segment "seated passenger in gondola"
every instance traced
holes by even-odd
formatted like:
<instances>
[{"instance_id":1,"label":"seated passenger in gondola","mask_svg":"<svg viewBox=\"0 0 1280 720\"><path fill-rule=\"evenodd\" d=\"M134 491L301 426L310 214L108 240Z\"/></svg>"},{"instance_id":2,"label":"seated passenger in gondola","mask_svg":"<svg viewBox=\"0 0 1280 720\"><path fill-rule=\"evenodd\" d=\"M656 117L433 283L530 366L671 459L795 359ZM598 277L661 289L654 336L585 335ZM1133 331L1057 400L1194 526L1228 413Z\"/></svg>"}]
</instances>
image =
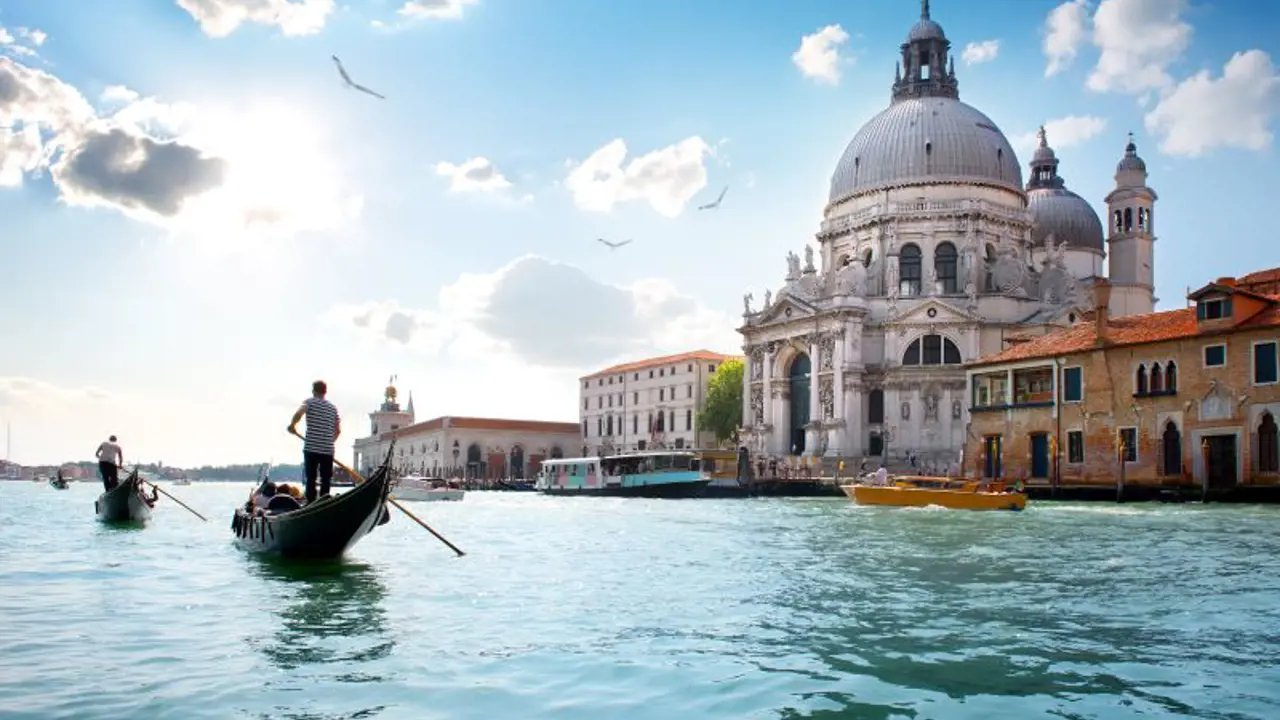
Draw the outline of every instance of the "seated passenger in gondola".
<instances>
[{"instance_id":1,"label":"seated passenger in gondola","mask_svg":"<svg viewBox=\"0 0 1280 720\"><path fill-rule=\"evenodd\" d=\"M269 480L265 480L256 491L251 494L250 499L246 504L246 511L253 513L259 510L265 510L269 501L276 495L276 485Z\"/></svg>"},{"instance_id":2,"label":"seated passenger in gondola","mask_svg":"<svg viewBox=\"0 0 1280 720\"><path fill-rule=\"evenodd\" d=\"M302 507L301 503L290 491L289 485L281 484L275 488L275 495L268 500L266 506L266 512L272 514L296 510Z\"/></svg>"}]
</instances>

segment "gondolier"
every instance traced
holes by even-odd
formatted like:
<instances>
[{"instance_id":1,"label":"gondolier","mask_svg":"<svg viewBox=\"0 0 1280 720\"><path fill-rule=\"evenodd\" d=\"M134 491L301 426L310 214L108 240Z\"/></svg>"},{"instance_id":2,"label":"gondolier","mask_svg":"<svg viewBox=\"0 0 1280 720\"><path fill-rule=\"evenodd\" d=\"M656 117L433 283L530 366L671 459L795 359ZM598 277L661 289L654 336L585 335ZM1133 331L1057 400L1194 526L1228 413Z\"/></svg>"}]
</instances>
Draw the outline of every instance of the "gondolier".
<instances>
[{"instance_id":1,"label":"gondolier","mask_svg":"<svg viewBox=\"0 0 1280 720\"><path fill-rule=\"evenodd\" d=\"M317 476L319 480L319 496L329 496L333 474L335 442L340 433L340 418L336 407L326 399L327 385L323 380L313 382L311 397L304 401L294 414L287 430L292 434L297 434L296 424L305 417L306 427L304 442L304 468L306 488L305 492L308 503L317 500Z\"/></svg>"},{"instance_id":2,"label":"gondolier","mask_svg":"<svg viewBox=\"0 0 1280 720\"><path fill-rule=\"evenodd\" d=\"M106 491L110 491L118 485L118 469L123 463L122 449L117 443L116 435L111 435L107 441L101 443L95 454L98 458L100 471L104 485Z\"/></svg>"}]
</instances>

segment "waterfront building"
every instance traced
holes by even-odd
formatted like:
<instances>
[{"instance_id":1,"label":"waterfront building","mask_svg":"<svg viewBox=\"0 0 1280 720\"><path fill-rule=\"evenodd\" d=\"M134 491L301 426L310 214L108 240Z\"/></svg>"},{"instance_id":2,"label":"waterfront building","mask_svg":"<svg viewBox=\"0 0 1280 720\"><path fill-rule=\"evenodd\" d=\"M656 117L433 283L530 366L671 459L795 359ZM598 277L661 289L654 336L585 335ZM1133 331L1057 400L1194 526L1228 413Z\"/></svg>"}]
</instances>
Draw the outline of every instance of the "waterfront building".
<instances>
[{"instance_id":1,"label":"waterfront building","mask_svg":"<svg viewBox=\"0 0 1280 720\"><path fill-rule=\"evenodd\" d=\"M835 168L817 240L818 258L807 245L802 256L788 252L784 285L764 291L762 307L746 294L741 332L749 366L744 378L744 442L754 453L859 457L915 455L922 463L945 466L958 460L968 422L964 362L1002 350L1010 333L1040 334L1071 325L1090 307L1089 288L1108 263L1113 318L1154 309L1154 192L1132 136L1123 150L1106 203L1108 221L1105 227L1088 202L1068 189L1043 128L1024 185L1021 166L1007 138L990 118L962 101L948 39L924 2L920 18L901 45L901 61L891 87L891 104L857 131Z\"/></svg>"},{"instance_id":2,"label":"waterfront building","mask_svg":"<svg viewBox=\"0 0 1280 720\"><path fill-rule=\"evenodd\" d=\"M456 416L441 416L417 423L411 395L406 408L399 405L397 387L388 384L381 407L370 413L370 434L354 442L353 467L367 475L381 463L394 439L395 443L393 465L399 472L441 476L456 476L471 479L523 479L535 476L543 459L564 457L581 449L577 423Z\"/></svg>"},{"instance_id":3,"label":"waterfront building","mask_svg":"<svg viewBox=\"0 0 1280 720\"><path fill-rule=\"evenodd\" d=\"M1239 278L1222 278L1188 294L1189 308L1118 318L1109 316L1111 288L1104 283L1094 284L1095 310L1071 328L1024 341L967 366L972 418L966 446L967 471L989 477L1024 478L1032 483L1063 486L1170 485L1223 490L1241 486L1280 485L1277 426L1280 421L1280 297L1274 284L1280 268Z\"/></svg>"},{"instance_id":4,"label":"waterfront building","mask_svg":"<svg viewBox=\"0 0 1280 720\"><path fill-rule=\"evenodd\" d=\"M658 357L612 366L580 378L580 432L583 454L606 454L615 452L710 447L715 445L714 433L697 430L697 415L702 409L711 377L722 362L742 357L701 350Z\"/></svg>"}]
</instances>

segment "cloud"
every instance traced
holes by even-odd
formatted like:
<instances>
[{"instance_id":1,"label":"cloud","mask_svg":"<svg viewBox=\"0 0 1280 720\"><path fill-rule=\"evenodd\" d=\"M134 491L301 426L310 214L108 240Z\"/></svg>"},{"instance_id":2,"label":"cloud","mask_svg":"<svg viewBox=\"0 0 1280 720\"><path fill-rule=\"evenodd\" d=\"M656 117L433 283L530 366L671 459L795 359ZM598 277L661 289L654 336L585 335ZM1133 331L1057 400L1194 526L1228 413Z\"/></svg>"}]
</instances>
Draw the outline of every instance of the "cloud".
<instances>
[{"instance_id":1,"label":"cloud","mask_svg":"<svg viewBox=\"0 0 1280 720\"><path fill-rule=\"evenodd\" d=\"M799 47L791 56L792 61L801 71L804 77L813 78L819 82L833 85L839 83L841 78L839 47L848 41L850 35L837 24L824 27L816 32L802 37Z\"/></svg>"},{"instance_id":2,"label":"cloud","mask_svg":"<svg viewBox=\"0 0 1280 720\"><path fill-rule=\"evenodd\" d=\"M450 178L450 192L498 192L510 188L511 184L497 168L485 157L473 157L457 165L447 162L440 162L434 167L438 175Z\"/></svg>"},{"instance_id":3,"label":"cloud","mask_svg":"<svg viewBox=\"0 0 1280 720\"><path fill-rule=\"evenodd\" d=\"M1101 117L1072 115L1047 121L1044 124L1047 140L1051 147L1058 150L1082 144L1102 133L1107 126L1107 120ZM1015 137L1012 144L1018 152L1027 152L1038 146L1038 139L1036 131Z\"/></svg>"},{"instance_id":4,"label":"cloud","mask_svg":"<svg viewBox=\"0 0 1280 720\"><path fill-rule=\"evenodd\" d=\"M177 5L190 14L199 24L205 35L216 38L227 37L245 23L251 23L279 27L282 34L289 36L298 36L315 34L322 30L328 17L335 7L335 0L177 0Z\"/></svg>"},{"instance_id":5,"label":"cloud","mask_svg":"<svg viewBox=\"0 0 1280 720\"><path fill-rule=\"evenodd\" d=\"M981 42L971 42L966 45L962 52L962 58L967 65L973 65L988 62L996 59L999 51L1000 44L999 40L989 40Z\"/></svg>"},{"instance_id":6,"label":"cloud","mask_svg":"<svg viewBox=\"0 0 1280 720\"><path fill-rule=\"evenodd\" d=\"M715 152L702 137L692 136L672 145L626 161L627 147L623 139L615 139L598 149L579 164L570 163L571 170L564 183L579 208L589 212L610 213L619 202L646 201L659 214L668 217L678 216L691 198L707 184L706 158Z\"/></svg>"},{"instance_id":7,"label":"cloud","mask_svg":"<svg viewBox=\"0 0 1280 720\"><path fill-rule=\"evenodd\" d=\"M6 54L29 58L37 55L37 48L41 46L48 37L46 33L38 29L23 27L18 27L10 31L0 25L0 54Z\"/></svg>"},{"instance_id":8,"label":"cloud","mask_svg":"<svg viewBox=\"0 0 1280 720\"><path fill-rule=\"evenodd\" d=\"M113 398L112 394L100 388L90 386L77 388L60 386L35 378L16 376L0 377L0 408L14 412L61 412L107 402Z\"/></svg>"},{"instance_id":9,"label":"cloud","mask_svg":"<svg viewBox=\"0 0 1280 720\"><path fill-rule=\"evenodd\" d=\"M47 169L62 200L72 206L109 208L184 236L203 237L224 247L234 241L332 228L359 215L363 199L345 191L305 116L270 106L227 109L200 108L184 103L165 103L122 86L109 86L102 94L103 111L95 109L74 87L51 74L0 55L0 186L15 187Z\"/></svg>"},{"instance_id":10,"label":"cloud","mask_svg":"<svg viewBox=\"0 0 1280 720\"><path fill-rule=\"evenodd\" d=\"M1088 0L1070 0L1054 8L1047 16L1044 27L1043 51L1048 61L1045 72L1045 77L1051 77L1069 66L1077 54L1079 47L1089 38L1087 25L1089 9Z\"/></svg>"},{"instance_id":11,"label":"cloud","mask_svg":"<svg viewBox=\"0 0 1280 720\"><path fill-rule=\"evenodd\" d=\"M1146 130L1161 137L1159 149L1166 154L1196 158L1217 147L1231 147L1249 150L1262 150L1271 144L1273 136L1269 129L1280 100L1280 80L1269 54L1255 49L1234 54L1224 67L1221 77L1214 79L1208 69L1194 75L1174 87L1144 118Z\"/></svg>"},{"instance_id":12,"label":"cloud","mask_svg":"<svg viewBox=\"0 0 1280 720\"><path fill-rule=\"evenodd\" d=\"M1085 83L1089 89L1098 92L1116 91L1134 94L1167 87L1173 83L1166 70L1183 52L1189 44L1194 29L1179 18L1187 6L1187 0L1102 0L1093 18L1093 44L1100 49L1099 60Z\"/></svg>"},{"instance_id":13,"label":"cloud","mask_svg":"<svg viewBox=\"0 0 1280 720\"><path fill-rule=\"evenodd\" d=\"M621 359L701 347L735 348L739 343L729 316L706 307L662 280L645 280L623 287L596 280L580 268L529 254L491 273L462 275L456 282L441 289L436 308L411 310L391 301L336 307L327 316L346 327L394 346L411 346L431 353L448 349L449 353L466 357L505 355L523 364L556 369L590 369Z\"/></svg>"},{"instance_id":14,"label":"cloud","mask_svg":"<svg viewBox=\"0 0 1280 720\"><path fill-rule=\"evenodd\" d=\"M464 7L477 4L478 0L409 0L398 10L398 14L411 18L450 19L460 19L463 15Z\"/></svg>"}]
</instances>

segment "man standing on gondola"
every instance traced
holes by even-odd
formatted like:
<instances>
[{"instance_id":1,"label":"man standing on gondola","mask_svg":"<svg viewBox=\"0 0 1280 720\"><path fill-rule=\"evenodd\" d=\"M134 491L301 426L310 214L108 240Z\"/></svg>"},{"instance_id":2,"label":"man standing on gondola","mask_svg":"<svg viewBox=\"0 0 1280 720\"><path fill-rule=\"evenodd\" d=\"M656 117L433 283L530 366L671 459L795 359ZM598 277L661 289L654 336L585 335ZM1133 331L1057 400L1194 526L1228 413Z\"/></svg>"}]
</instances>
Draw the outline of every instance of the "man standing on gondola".
<instances>
[{"instance_id":1,"label":"man standing on gondola","mask_svg":"<svg viewBox=\"0 0 1280 720\"><path fill-rule=\"evenodd\" d=\"M308 503L315 501L317 497L316 479L318 475L320 484L319 496L329 496L333 473L335 444L340 431L340 418L336 407L325 398L327 386L323 380L316 380L312 387L313 395L302 403L293 416L287 431L297 436L296 424L305 417L306 427L304 442L304 470L306 486L305 494Z\"/></svg>"},{"instance_id":2,"label":"man standing on gondola","mask_svg":"<svg viewBox=\"0 0 1280 720\"><path fill-rule=\"evenodd\" d=\"M118 469L123 463L122 449L117 443L117 436L111 435L107 441L101 443L95 454L98 458L100 471L105 488L108 492L118 486Z\"/></svg>"}]
</instances>

